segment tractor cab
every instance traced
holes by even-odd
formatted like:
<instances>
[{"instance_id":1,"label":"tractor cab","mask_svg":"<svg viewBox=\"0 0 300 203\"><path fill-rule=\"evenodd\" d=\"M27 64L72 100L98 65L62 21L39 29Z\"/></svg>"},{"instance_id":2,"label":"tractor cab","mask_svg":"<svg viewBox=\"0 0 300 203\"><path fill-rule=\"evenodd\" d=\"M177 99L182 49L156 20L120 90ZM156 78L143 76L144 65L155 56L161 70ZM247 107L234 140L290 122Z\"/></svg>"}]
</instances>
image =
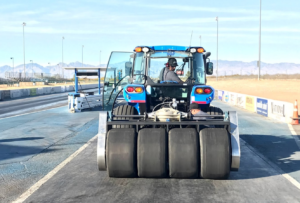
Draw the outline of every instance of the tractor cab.
<instances>
[{"instance_id":1,"label":"tractor cab","mask_svg":"<svg viewBox=\"0 0 300 203\"><path fill-rule=\"evenodd\" d=\"M171 46L138 46L131 52L112 52L107 67L104 81L105 89L103 96L103 107L107 110L111 110L116 102L119 98L124 98L128 104L134 106L140 114L154 110L155 106L168 101L176 100L178 109L186 112L190 103L196 103L201 104L203 108L207 108L212 100L214 91L212 87L206 86L206 75L211 75L213 72L213 63L209 61L210 52L206 52L204 48L199 47ZM168 65L168 60L175 57L178 65L174 71L183 83L173 81L164 81L163 74Z\"/></svg>"},{"instance_id":2,"label":"tractor cab","mask_svg":"<svg viewBox=\"0 0 300 203\"><path fill-rule=\"evenodd\" d=\"M240 149L237 112L223 112L220 108L210 105L214 97L214 89L206 84L206 75L213 74L213 65L209 60L210 53L205 51L203 47L167 46L138 46L131 52L112 52L106 71L103 98L104 111L99 112L99 125L97 151L98 170L107 170L109 177L126 178L136 177L149 178L186 178L227 179L231 170L238 170L240 163ZM189 110L191 103L196 103L205 114L200 115ZM171 71L172 77L164 76ZM169 82L169 78L176 79Z\"/></svg>"}]
</instances>

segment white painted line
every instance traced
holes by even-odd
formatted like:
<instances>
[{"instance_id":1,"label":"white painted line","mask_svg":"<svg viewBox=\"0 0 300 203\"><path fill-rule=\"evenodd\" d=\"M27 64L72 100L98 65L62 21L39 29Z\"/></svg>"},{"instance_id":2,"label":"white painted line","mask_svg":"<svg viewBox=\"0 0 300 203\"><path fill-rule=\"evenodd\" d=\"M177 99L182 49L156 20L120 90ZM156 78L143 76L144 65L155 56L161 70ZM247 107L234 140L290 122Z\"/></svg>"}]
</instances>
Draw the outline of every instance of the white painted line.
<instances>
[{"instance_id":1,"label":"white painted line","mask_svg":"<svg viewBox=\"0 0 300 203\"><path fill-rule=\"evenodd\" d=\"M268 160L265 156L260 153L255 149L248 144L247 147L248 147L258 155L265 161L274 168L285 178L300 190L300 183L288 174L284 173L281 169ZM297 135L297 134L293 128L291 124L288 124L288 126L293 138L294 138L297 145L300 149L300 140ZM242 142L246 142L245 141L240 138L241 143ZM228 105L230 105L229 102Z\"/></svg>"},{"instance_id":2,"label":"white painted line","mask_svg":"<svg viewBox=\"0 0 300 203\"><path fill-rule=\"evenodd\" d=\"M10 118L21 116L31 114L45 111L57 108L65 107L63 106L65 105L56 107L43 110L31 112L27 113L21 114L16 115L2 118L0 118L0 120ZM2 116L14 114L19 112L19 111L16 111L14 112L0 115ZM29 108L25 110L24 111L28 111L33 110L38 108ZM61 104L58 102L56 104L48 105L50 106L57 105ZM44 106L40 106L44 108L49 107L46 105L42 105ZM63 101L60 103L64 103L67 101ZM23 111L22 109L20 112L20 113ZM66 104L65 106L67 106Z\"/></svg>"},{"instance_id":3,"label":"white painted line","mask_svg":"<svg viewBox=\"0 0 300 203\"><path fill-rule=\"evenodd\" d=\"M281 169L267 158L253 147L250 145L245 141L244 140L240 138L240 142L242 143L246 144L243 146L249 147L248 148L259 157L273 168L279 174L277 175L281 175L295 186L300 190L300 183L288 174L287 174Z\"/></svg>"},{"instance_id":4,"label":"white painted line","mask_svg":"<svg viewBox=\"0 0 300 203\"><path fill-rule=\"evenodd\" d=\"M90 143L94 141L97 137L97 135L92 138L85 144L81 147L75 152L71 155L65 160L56 167L45 176L32 186L18 198L14 201L11 203L22 203L36 191L44 184L50 179L57 173L66 165L71 161L80 153L90 145Z\"/></svg>"},{"instance_id":5,"label":"white painted line","mask_svg":"<svg viewBox=\"0 0 300 203\"><path fill-rule=\"evenodd\" d=\"M288 124L288 126L290 130L292 135L295 140L296 143L300 150L300 138L299 140L298 136L293 127L291 124Z\"/></svg>"},{"instance_id":6,"label":"white painted line","mask_svg":"<svg viewBox=\"0 0 300 203\"><path fill-rule=\"evenodd\" d=\"M283 178L284 177L295 186L300 190L300 183L289 175L287 174L282 174Z\"/></svg>"}]
</instances>

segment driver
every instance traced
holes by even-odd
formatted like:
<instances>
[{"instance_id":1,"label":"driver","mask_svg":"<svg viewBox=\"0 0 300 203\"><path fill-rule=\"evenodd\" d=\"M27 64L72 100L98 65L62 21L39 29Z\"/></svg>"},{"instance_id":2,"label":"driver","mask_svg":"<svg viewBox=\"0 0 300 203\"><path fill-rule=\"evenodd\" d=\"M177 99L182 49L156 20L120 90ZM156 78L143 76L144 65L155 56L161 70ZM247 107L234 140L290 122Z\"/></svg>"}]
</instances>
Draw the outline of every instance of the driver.
<instances>
[{"instance_id":1,"label":"driver","mask_svg":"<svg viewBox=\"0 0 300 203\"><path fill-rule=\"evenodd\" d=\"M167 62L165 69L164 67L162 75L163 77L163 81L174 81L179 83L180 84L184 83L183 82L174 71L175 71L176 66L178 66L177 61L175 58L169 58L168 63Z\"/></svg>"}]
</instances>

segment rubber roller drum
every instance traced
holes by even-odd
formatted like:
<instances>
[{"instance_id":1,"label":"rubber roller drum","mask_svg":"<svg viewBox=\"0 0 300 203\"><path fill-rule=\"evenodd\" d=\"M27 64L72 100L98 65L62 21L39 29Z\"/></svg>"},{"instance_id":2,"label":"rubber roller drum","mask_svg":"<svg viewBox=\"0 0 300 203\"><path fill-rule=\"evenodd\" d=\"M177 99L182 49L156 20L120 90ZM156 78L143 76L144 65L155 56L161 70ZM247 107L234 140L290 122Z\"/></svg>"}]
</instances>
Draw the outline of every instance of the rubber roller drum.
<instances>
[{"instance_id":1,"label":"rubber roller drum","mask_svg":"<svg viewBox=\"0 0 300 203\"><path fill-rule=\"evenodd\" d=\"M201 171L200 176L205 179L227 179L229 175L230 171L230 164L231 160L230 149L230 142L228 133L226 129L214 128L207 128L200 131L200 153L201 165L200 167Z\"/></svg>"},{"instance_id":2,"label":"rubber roller drum","mask_svg":"<svg viewBox=\"0 0 300 203\"><path fill-rule=\"evenodd\" d=\"M146 178L162 178L167 176L167 137L165 129L161 128L146 128L139 131L138 135L137 156L138 176Z\"/></svg>"},{"instance_id":3,"label":"rubber roller drum","mask_svg":"<svg viewBox=\"0 0 300 203\"><path fill-rule=\"evenodd\" d=\"M106 155L107 165L107 169L109 177L136 177L137 173L136 168L136 155L137 157L136 148L136 136L135 129L131 128L124 128L122 129L113 129L108 132L107 141Z\"/></svg>"},{"instance_id":4,"label":"rubber roller drum","mask_svg":"<svg viewBox=\"0 0 300 203\"><path fill-rule=\"evenodd\" d=\"M168 138L169 144L169 176L173 178L197 178L199 175L199 138L198 134L194 128L176 128L171 130L170 130Z\"/></svg>"}]
</instances>

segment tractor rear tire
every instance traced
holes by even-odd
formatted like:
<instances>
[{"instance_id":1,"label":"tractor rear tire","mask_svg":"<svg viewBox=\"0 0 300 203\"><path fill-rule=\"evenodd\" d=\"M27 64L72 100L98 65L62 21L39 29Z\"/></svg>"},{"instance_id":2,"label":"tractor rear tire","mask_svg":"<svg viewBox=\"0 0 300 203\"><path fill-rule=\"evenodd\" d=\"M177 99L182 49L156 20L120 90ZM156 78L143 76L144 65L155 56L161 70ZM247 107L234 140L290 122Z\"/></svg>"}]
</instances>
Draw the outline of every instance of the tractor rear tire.
<instances>
[{"instance_id":1,"label":"tractor rear tire","mask_svg":"<svg viewBox=\"0 0 300 203\"><path fill-rule=\"evenodd\" d=\"M132 106L128 105L123 105L116 107L113 111L113 115L136 115L138 114L136 109ZM130 125L113 125L112 128L131 128L134 126ZM114 117L113 120L127 120L132 119L134 118L118 117Z\"/></svg>"},{"instance_id":2,"label":"tractor rear tire","mask_svg":"<svg viewBox=\"0 0 300 203\"><path fill-rule=\"evenodd\" d=\"M168 138L169 138L169 176L173 178L195 178L199 177L199 138L198 134L194 128L175 128L170 130Z\"/></svg>"},{"instance_id":3,"label":"tractor rear tire","mask_svg":"<svg viewBox=\"0 0 300 203\"><path fill-rule=\"evenodd\" d=\"M107 169L109 177L116 177L121 178L136 177L137 172L136 169L136 158L137 154L136 149L136 136L135 129L131 128L125 129L112 129L108 132L107 139L106 155Z\"/></svg>"},{"instance_id":4,"label":"tractor rear tire","mask_svg":"<svg viewBox=\"0 0 300 203\"><path fill-rule=\"evenodd\" d=\"M230 142L229 135L226 129L214 128L207 128L200 131L200 160L201 164L200 169L200 174L201 178L208 179L227 179L230 173L230 165L231 161L230 148Z\"/></svg>"},{"instance_id":5,"label":"tractor rear tire","mask_svg":"<svg viewBox=\"0 0 300 203\"><path fill-rule=\"evenodd\" d=\"M165 129L161 128L145 128L140 130L138 135L137 154L137 160L138 176L145 178L163 178L167 176L167 137Z\"/></svg>"}]
</instances>

